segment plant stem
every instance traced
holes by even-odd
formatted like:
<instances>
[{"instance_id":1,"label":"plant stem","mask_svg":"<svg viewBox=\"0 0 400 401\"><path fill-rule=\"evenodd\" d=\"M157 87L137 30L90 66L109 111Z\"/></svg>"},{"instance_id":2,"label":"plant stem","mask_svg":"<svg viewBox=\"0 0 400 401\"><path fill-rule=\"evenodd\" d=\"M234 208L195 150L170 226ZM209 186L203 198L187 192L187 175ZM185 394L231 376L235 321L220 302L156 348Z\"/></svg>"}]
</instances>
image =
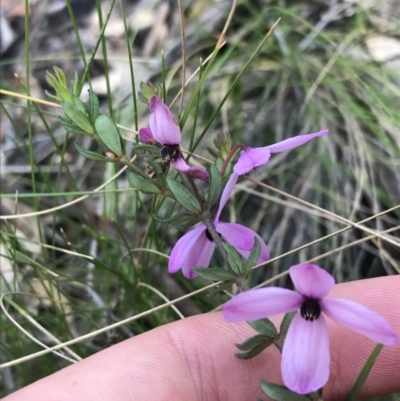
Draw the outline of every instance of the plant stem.
<instances>
[{"instance_id":1,"label":"plant stem","mask_svg":"<svg viewBox=\"0 0 400 401\"><path fill-rule=\"evenodd\" d=\"M206 226L209 233L220 253L225 261L228 263L227 254L224 247L223 248L222 240L219 234L216 230L214 225L213 222L210 217L203 219L202 221L205 225Z\"/></svg>"},{"instance_id":2,"label":"plant stem","mask_svg":"<svg viewBox=\"0 0 400 401\"><path fill-rule=\"evenodd\" d=\"M201 205L203 204L203 200L199 192L197 187L194 182L192 177L189 175L184 173L180 173L181 176L183 184L190 190L191 190Z\"/></svg>"},{"instance_id":3,"label":"plant stem","mask_svg":"<svg viewBox=\"0 0 400 401\"><path fill-rule=\"evenodd\" d=\"M227 166L230 161L234 156L238 149L243 149L247 148L247 146L241 143L238 143L232 148L224 161L224 162L221 169L221 176L224 176L225 171Z\"/></svg>"},{"instance_id":4,"label":"plant stem","mask_svg":"<svg viewBox=\"0 0 400 401\"><path fill-rule=\"evenodd\" d=\"M121 157L120 162L124 164L134 171L135 172L144 178L149 179L149 176L148 176L144 173L133 163L132 163L126 155L125 155Z\"/></svg>"}]
</instances>

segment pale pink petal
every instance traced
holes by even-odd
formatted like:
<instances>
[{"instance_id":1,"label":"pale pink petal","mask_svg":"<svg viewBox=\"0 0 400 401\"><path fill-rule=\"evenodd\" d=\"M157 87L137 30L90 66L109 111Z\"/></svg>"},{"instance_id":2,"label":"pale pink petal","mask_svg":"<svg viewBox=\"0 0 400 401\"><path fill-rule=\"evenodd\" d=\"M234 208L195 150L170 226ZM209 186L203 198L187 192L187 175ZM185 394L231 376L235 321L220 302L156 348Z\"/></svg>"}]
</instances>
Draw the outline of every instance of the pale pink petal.
<instances>
[{"instance_id":1,"label":"pale pink petal","mask_svg":"<svg viewBox=\"0 0 400 401\"><path fill-rule=\"evenodd\" d=\"M203 225L193 229L180 238L174 247L171 253L168 265L169 273L175 273L182 268L185 277L190 278L198 277L192 270L193 267L208 267L215 247L214 243L208 240L205 233L206 229L207 228Z\"/></svg>"},{"instance_id":2,"label":"pale pink petal","mask_svg":"<svg viewBox=\"0 0 400 401\"><path fill-rule=\"evenodd\" d=\"M234 172L239 175L242 175L247 173L253 169L259 166L266 164L269 160L271 154L268 147L262 147L260 148L249 148L242 151L237 162L234 167Z\"/></svg>"},{"instance_id":3,"label":"pale pink petal","mask_svg":"<svg viewBox=\"0 0 400 401\"><path fill-rule=\"evenodd\" d=\"M139 137L142 142L149 144L151 144L155 142L154 138L150 129L148 128L141 128L139 131Z\"/></svg>"},{"instance_id":4,"label":"pale pink petal","mask_svg":"<svg viewBox=\"0 0 400 401\"><path fill-rule=\"evenodd\" d=\"M312 321L307 321L298 313L293 319L289 327L282 351L282 362L281 367L284 384L291 390L300 394L306 394L317 390L323 387L326 383L329 377L330 356L329 347L329 336L326 321L321 314L318 319Z\"/></svg>"},{"instance_id":5,"label":"pale pink petal","mask_svg":"<svg viewBox=\"0 0 400 401\"><path fill-rule=\"evenodd\" d=\"M175 119L167 106L157 97L155 96L151 98L149 105L151 113L149 119L150 129L156 141L163 145L176 145L180 143L181 139L181 134L180 129Z\"/></svg>"},{"instance_id":6,"label":"pale pink petal","mask_svg":"<svg viewBox=\"0 0 400 401\"><path fill-rule=\"evenodd\" d=\"M175 160L171 161L171 164L179 171L183 173L192 175L194 177L202 180L206 182L210 181L209 180L209 175L207 171L204 167L190 166L186 163L186 161L181 157L179 157Z\"/></svg>"},{"instance_id":7,"label":"pale pink petal","mask_svg":"<svg viewBox=\"0 0 400 401\"><path fill-rule=\"evenodd\" d=\"M299 264L299 265L290 266L289 273L296 289L303 295L309 298L316 299L320 299L326 296L334 286L335 282L333 276L319 266L312 264Z\"/></svg>"},{"instance_id":8,"label":"pale pink petal","mask_svg":"<svg viewBox=\"0 0 400 401\"><path fill-rule=\"evenodd\" d=\"M270 259L270 253L268 248L264 241L257 233L250 229L244 226L238 224L232 223L228 223L220 222L216 224L216 229L229 244L235 247L240 254L246 259L248 258L252 248L254 247L254 237L257 237L260 243L261 249L260 256L257 263L261 263L266 261Z\"/></svg>"},{"instance_id":9,"label":"pale pink petal","mask_svg":"<svg viewBox=\"0 0 400 401\"><path fill-rule=\"evenodd\" d=\"M301 305L304 299L301 295L291 290L275 287L264 288L242 292L235 296L223 306L222 312L225 319L230 322L236 322L250 320L255 320L279 314L297 310Z\"/></svg>"},{"instance_id":10,"label":"pale pink petal","mask_svg":"<svg viewBox=\"0 0 400 401\"><path fill-rule=\"evenodd\" d=\"M296 136L268 146L267 147L270 153L277 153L287 151L302 145L314 138L317 137L328 135L329 130L325 129L316 133L301 135Z\"/></svg>"},{"instance_id":11,"label":"pale pink petal","mask_svg":"<svg viewBox=\"0 0 400 401\"><path fill-rule=\"evenodd\" d=\"M214 224L215 224L219 221L220 215L223 209L230 197L237 182L239 176L235 173L233 173L226 184L220 199L219 207L214 219Z\"/></svg>"},{"instance_id":12,"label":"pale pink petal","mask_svg":"<svg viewBox=\"0 0 400 401\"><path fill-rule=\"evenodd\" d=\"M346 299L333 298L331 299L323 299L320 304L323 313L333 320L357 332L362 334L376 342L386 345L391 346L397 343L398 337L390 323L377 313L360 304Z\"/></svg>"}]
</instances>

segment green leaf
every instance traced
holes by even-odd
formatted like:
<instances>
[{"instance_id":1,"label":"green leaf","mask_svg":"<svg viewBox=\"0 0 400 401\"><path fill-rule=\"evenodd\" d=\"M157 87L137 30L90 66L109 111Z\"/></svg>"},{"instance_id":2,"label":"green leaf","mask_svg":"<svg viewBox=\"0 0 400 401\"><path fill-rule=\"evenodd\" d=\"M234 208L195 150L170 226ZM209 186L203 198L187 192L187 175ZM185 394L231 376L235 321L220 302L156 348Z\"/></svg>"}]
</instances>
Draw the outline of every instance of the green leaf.
<instances>
[{"instance_id":1,"label":"green leaf","mask_svg":"<svg viewBox=\"0 0 400 401\"><path fill-rule=\"evenodd\" d=\"M82 114L86 115L87 113L87 111L84 104L80 99L80 98L74 95L72 97L73 104Z\"/></svg>"},{"instance_id":2,"label":"green leaf","mask_svg":"<svg viewBox=\"0 0 400 401\"><path fill-rule=\"evenodd\" d=\"M74 123L83 131L89 134L94 134L95 131L86 115L77 109L75 105L65 101L63 101L61 105L64 112L67 117Z\"/></svg>"},{"instance_id":3,"label":"green leaf","mask_svg":"<svg viewBox=\"0 0 400 401\"><path fill-rule=\"evenodd\" d=\"M229 244L223 241L223 245L227 253L228 261L230 266L234 272L238 274L242 272L243 270L243 263L241 258L239 254L235 248Z\"/></svg>"},{"instance_id":4,"label":"green leaf","mask_svg":"<svg viewBox=\"0 0 400 401\"><path fill-rule=\"evenodd\" d=\"M70 120L62 117L60 116L58 116L58 120L64 129L69 132L76 134L85 135L87 135L87 133L85 132L79 127Z\"/></svg>"},{"instance_id":5,"label":"green leaf","mask_svg":"<svg viewBox=\"0 0 400 401\"><path fill-rule=\"evenodd\" d=\"M225 139L221 144L220 151L221 149L221 154L223 158L226 158L231 150L232 144L232 139L230 135L228 134L226 134L226 138Z\"/></svg>"},{"instance_id":6,"label":"green leaf","mask_svg":"<svg viewBox=\"0 0 400 401\"><path fill-rule=\"evenodd\" d=\"M235 344L235 345L239 350L244 351L249 351L258 346L261 344L269 346L273 343L273 337L269 337L261 334L257 334L259 335L254 336L239 344Z\"/></svg>"},{"instance_id":7,"label":"green leaf","mask_svg":"<svg viewBox=\"0 0 400 401\"><path fill-rule=\"evenodd\" d=\"M236 353L235 356L236 357L239 359L250 359L258 355L264 350L272 344L272 340L270 341L265 340L267 341L260 343L253 348L247 352L243 353Z\"/></svg>"},{"instance_id":8,"label":"green leaf","mask_svg":"<svg viewBox=\"0 0 400 401\"><path fill-rule=\"evenodd\" d=\"M74 79L71 81L72 87L73 88L72 91L73 95L78 96L80 96L82 87L79 77L77 72L75 71L74 75Z\"/></svg>"},{"instance_id":9,"label":"green leaf","mask_svg":"<svg viewBox=\"0 0 400 401\"><path fill-rule=\"evenodd\" d=\"M281 338L287 337L286 336L286 334L292 320L296 314L297 313L296 311L294 312L286 313L283 318L280 327L280 331L279 333Z\"/></svg>"},{"instance_id":10,"label":"green leaf","mask_svg":"<svg viewBox=\"0 0 400 401\"><path fill-rule=\"evenodd\" d=\"M193 271L197 273L200 276L206 279L214 281L219 281L230 280L235 277L232 274L226 270L222 268L208 268L196 267L198 268L193 268Z\"/></svg>"},{"instance_id":11,"label":"green leaf","mask_svg":"<svg viewBox=\"0 0 400 401\"><path fill-rule=\"evenodd\" d=\"M158 222L160 223L169 224L173 226L178 230L181 231L185 231L190 227L198 222L198 218L192 214L190 213L185 212L183 213L179 213L174 215L170 217L162 217L157 215L153 215L154 219Z\"/></svg>"},{"instance_id":12,"label":"green leaf","mask_svg":"<svg viewBox=\"0 0 400 401\"><path fill-rule=\"evenodd\" d=\"M72 96L69 91L67 87L66 78L64 73L59 67L54 67L55 76L48 71L46 71L46 79L48 84L55 90L57 95L56 98L62 101L64 100L68 102L72 103ZM52 94L51 97L55 97Z\"/></svg>"},{"instance_id":13,"label":"green leaf","mask_svg":"<svg viewBox=\"0 0 400 401\"><path fill-rule=\"evenodd\" d=\"M244 271L246 272L250 270L251 268L255 266L260 256L261 251L261 247L259 239L256 237L254 237L254 245L250 254L247 260L245 261L244 266Z\"/></svg>"},{"instance_id":14,"label":"green leaf","mask_svg":"<svg viewBox=\"0 0 400 401\"><path fill-rule=\"evenodd\" d=\"M272 338L273 338L278 335L277 331L274 325L269 319L265 318L262 319L247 321L248 324L261 334L268 336Z\"/></svg>"},{"instance_id":15,"label":"green leaf","mask_svg":"<svg viewBox=\"0 0 400 401\"><path fill-rule=\"evenodd\" d=\"M346 398L345 401L355 401L371 370L377 358L383 347L382 343L375 346L375 347L364 366L362 369L353 386Z\"/></svg>"},{"instance_id":16,"label":"green leaf","mask_svg":"<svg viewBox=\"0 0 400 401\"><path fill-rule=\"evenodd\" d=\"M277 401L309 401L309 398L307 397L293 392L284 386L268 382L261 380L261 387L265 394Z\"/></svg>"},{"instance_id":17,"label":"green leaf","mask_svg":"<svg viewBox=\"0 0 400 401\"><path fill-rule=\"evenodd\" d=\"M76 142L75 141L75 146L78 152L85 157L89 159L98 161L107 162L117 162L116 160L110 159L107 157L96 152L85 149Z\"/></svg>"},{"instance_id":18,"label":"green leaf","mask_svg":"<svg viewBox=\"0 0 400 401\"><path fill-rule=\"evenodd\" d=\"M224 160L220 157L218 158L217 158L215 162L215 166L217 167L218 171L221 171L221 169L224 163Z\"/></svg>"},{"instance_id":19,"label":"green leaf","mask_svg":"<svg viewBox=\"0 0 400 401\"><path fill-rule=\"evenodd\" d=\"M89 93L89 115L92 122L94 124L99 114L99 100L97 96L93 91L89 89L88 91Z\"/></svg>"},{"instance_id":20,"label":"green leaf","mask_svg":"<svg viewBox=\"0 0 400 401\"><path fill-rule=\"evenodd\" d=\"M100 138L106 147L110 150L116 155L120 157L123 155L123 149L120 134L114 122L108 115L104 114L99 114L95 121L95 125L97 133Z\"/></svg>"},{"instance_id":21,"label":"green leaf","mask_svg":"<svg viewBox=\"0 0 400 401\"><path fill-rule=\"evenodd\" d=\"M208 194L207 205L210 210L215 204L216 204L220 197L221 193L222 179L218 168L214 165L209 166L210 182L208 190Z\"/></svg>"},{"instance_id":22,"label":"green leaf","mask_svg":"<svg viewBox=\"0 0 400 401\"><path fill-rule=\"evenodd\" d=\"M150 100L153 96L157 96L160 97L162 87L161 89L158 85L153 85L150 81L147 85L143 82L141 82L140 85L140 89L139 94L138 92L139 97L143 102L148 104Z\"/></svg>"},{"instance_id":23,"label":"green leaf","mask_svg":"<svg viewBox=\"0 0 400 401\"><path fill-rule=\"evenodd\" d=\"M143 177L137 174L132 171L128 172L128 180L131 186L138 189L139 190L144 193L159 193L160 191L159 187L152 181L150 179L146 179Z\"/></svg>"},{"instance_id":24,"label":"green leaf","mask_svg":"<svg viewBox=\"0 0 400 401\"><path fill-rule=\"evenodd\" d=\"M60 84L64 87L67 88L67 84L66 77L64 71L60 68L56 66L53 67L57 79Z\"/></svg>"},{"instance_id":25,"label":"green leaf","mask_svg":"<svg viewBox=\"0 0 400 401\"><path fill-rule=\"evenodd\" d=\"M196 213L201 211L201 207L199 202L196 198L191 191L190 191L183 185L177 181L167 176L167 184L173 194L174 194L176 201L190 211Z\"/></svg>"},{"instance_id":26,"label":"green leaf","mask_svg":"<svg viewBox=\"0 0 400 401\"><path fill-rule=\"evenodd\" d=\"M161 156L160 149L161 148L153 145L145 144L140 144L142 145L137 145L135 146L135 150L137 154L142 154L146 152L148 152L156 156Z\"/></svg>"},{"instance_id":27,"label":"green leaf","mask_svg":"<svg viewBox=\"0 0 400 401\"><path fill-rule=\"evenodd\" d=\"M206 294L206 298L207 297L211 299L214 299L219 293L232 287L232 286L235 282L234 278L233 280L231 280L225 281L218 286L211 289L210 288L210 292Z\"/></svg>"},{"instance_id":28,"label":"green leaf","mask_svg":"<svg viewBox=\"0 0 400 401\"><path fill-rule=\"evenodd\" d=\"M148 160L148 164L152 167L157 175L161 175L163 173L163 169L160 164L160 163L154 160Z\"/></svg>"}]
</instances>

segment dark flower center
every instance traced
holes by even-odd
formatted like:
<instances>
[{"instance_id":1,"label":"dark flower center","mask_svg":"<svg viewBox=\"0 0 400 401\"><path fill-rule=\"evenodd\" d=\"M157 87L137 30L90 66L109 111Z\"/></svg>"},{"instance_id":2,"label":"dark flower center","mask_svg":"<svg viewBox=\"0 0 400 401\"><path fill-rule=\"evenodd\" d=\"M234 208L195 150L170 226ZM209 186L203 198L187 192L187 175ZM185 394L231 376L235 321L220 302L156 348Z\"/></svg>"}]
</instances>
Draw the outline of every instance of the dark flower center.
<instances>
[{"instance_id":1,"label":"dark flower center","mask_svg":"<svg viewBox=\"0 0 400 401\"><path fill-rule=\"evenodd\" d=\"M306 320L308 321L312 321L317 320L321 313L321 309L318 302L316 300L312 299L308 299L303 302L303 303L300 309L301 316Z\"/></svg>"},{"instance_id":2,"label":"dark flower center","mask_svg":"<svg viewBox=\"0 0 400 401\"><path fill-rule=\"evenodd\" d=\"M214 241L208 229L206 229L205 233L207 238L210 242L214 242ZM221 234L217 234L220 236L221 238Z\"/></svg>"},{"instance_id":3,"label":"dark flower center","mask_svg":"<svg viewBox=\"0 0 400 401\"><path fill-rule=\"evenodd\" d=\"M174 161L178 159L180 157L181 153L179 145L165 145L161 150L161 154L163 158L167 161Z\"/></svg>"}]
</instances>

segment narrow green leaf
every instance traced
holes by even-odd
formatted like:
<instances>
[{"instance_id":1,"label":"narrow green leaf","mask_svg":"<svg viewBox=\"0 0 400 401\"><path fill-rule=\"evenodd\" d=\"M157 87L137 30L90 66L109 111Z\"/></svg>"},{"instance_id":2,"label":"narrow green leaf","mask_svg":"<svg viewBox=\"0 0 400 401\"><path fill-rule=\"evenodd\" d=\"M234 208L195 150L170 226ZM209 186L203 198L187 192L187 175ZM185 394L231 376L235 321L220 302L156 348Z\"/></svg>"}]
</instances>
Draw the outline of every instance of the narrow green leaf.
<instances>
[{"instance_id":1,"label":"narrow green leaf","mask_svg":"<svg viewBox=\"0 0 400 401\"><path fill-rule=\"evenodd\" d=\"M71 83L73 88L72 93L76 96L80 96L81 90L81 82L79 79L78 74L75 70L74 78ZM83 78L82 81L83 83Z\"/></svg>"},{"instance_id":2,"label":"narrow green leaf","mask_svg":"<svg viewBox=\"0 0 400 401\"><path fill-rule=\"evenodd\" d=\"M94 129L89 121L87 116L77 109L75 105L65 101L63 101L61 105L64 112L67 117L74 123L83 131L89 134L94 134Z\"/></svg>"},{"instance_id":3,"label":"narrow green leaf","mask_svg":"<svg viewBox=\"0 0 400 401\"><path fill-rule=\"evenodd\" d=\"M87 135L87 133L85 132L79 127L70 120L62 117L60 116L58 116L58 120L64 129L69 132L76 134L85 135Z\"/></svg>"},{"instance_id":4,"label":"narrow green leaf","mask_svg":"<svg viewBox=\"0 0 400 401\"><path fill-rule=\"evenodd\" d=\"M161 155L160 150L161 150L160 147L154 146L155 145L143 144L139 144L141 145L136 145L135 148L136 153L141 154L148 152L156 156L160 156Z\"/></svg>"},{"instance_id":5,"label":"narrow green leaf","mask_svg":"<svg viewBox=\"0 0 400 401\"><path fill-rule=\"evenodd\" d=\"M236 283L235 282L235 280L227 280L229 281L225 281L218 286L211 289L210 288L210 292L206 294L206 297L211 298L209 299L214 299L219 293L232 287L232 284Z\"/></svg>"},{"instance_id":6,"label":"narrow green leaf","mask_svg":"<svg viewBox=\"0 0 400 401\"><path fill-rule=\"evenodd\" d=\"M355 401L371 370L379 354L383 348L383 344L378 344L373 350L371 354L365 364L356 380L352 388L344 401Z\"/></svg>"},{"instance_id":7,"label":"narrow green leaf","mask_svg":"<svg viewBox=\"0 0 400 401\"><path fill-rule=\"evenodd\" d=\"M241 258L239 254L235 248L229 244L224 242L223 241L223 245L227 253L228 261L230 266L234 272L238 274L242 272L243 270L243 263Z\"/></svg>"},{"instance_id":8,"label":"narrow green leaf","mask_svg":"<svg viewBox=\"0 0 400 401\"><path fill-rule=\"evenodd\" d=\"M232 139L230 134L227 134L225 137L225 141L222 142L220 148L222 157L225 158L227 157L231 149L232 145Z\"/></svg>"},{"instance_id":9,"label":"narrow green leaf","mask_svg":"<svg viewBox=\"0 0 400 401\"><path fill-rule=\"evenodd\" d=\"M262 319L247 321L248 324L261 334L274 338L278 333L274 325L269 319L265 318Z\"/></svg>"},{"instance_id":10,"label":"narrow green leaf","mask_svg":"<svg viewBox=\"0 0 400 401\"><path fill-rule=\"evenodd\" d=\"M58 81L63 87L67 88L67 84L66 77L64 71L60 68L56 66L53 67L53 68Z\"/></svg>"},{"instance_id":11,"label":"narrow green leaf","mask_svg":"<svg viewBox=\"0 0 400 401\"><path fill-rule=\"evenodd\" d=\"M158 193L161 191L160 190L156 184L149 179L148 180L132 171L128 172L128 180L132 187L136 188L142 192L145 193Z\"/></svg>"},{"instance_id":12,"label":"narrow green leaf","mask_svg":"<svg viewBox=\"0 0 400 401\"><path fill-rule=\"evenodd\" d=\"M82 114L86 115L87 111L84 104L80 99L80 98L74 95L72 97L73 104Z\"/></svg>"},{"instance_id":13,"label":"narrow green leaf","mask_svg":"<svg viewBox=\"0 0 400 401\"><path fill-rule=\"evenodd\" d=\"M89 89L88 91L89 93L89 115L92 122L94 124L99 114L99 100L97 96L93 91Z\"/></svg>"},{"instance_id":14,"label":"narrow green leaf","mask_svg":"<svg viewBox=\"0 0 400 401\"><path fill-rule=\"evenodd\" d=\"M309 398L307 397L293 392L284 386L268 382L261 380L261 387L265 394L277 401L309 401Z\"/></svg>"},{"instance_id":15,"label":"narrow green leaf","mask_svg":"<svg viewBox=\"0 0 400 401\"><path fill-rule=\"evenodd\" d=\"M224 163L224 160L220 157L218 157L215 162L215 166L217 167L218 171L221 171L221 169Z\"/></svg>"},{"instance_id":16,"label":"narrow green leaf","mask_svg":"<svg viewBox=\"0 0 400 401\"><path fill-rule=\"evenodd\" d=\"M246 272L250 270L251 268L255 266L260 256L261 250L261 248L259 240L257 237L254 237L254 245L250 254L244 265L244 271Z\"/></svg>"},{"instance_id":17,"label":"narrow green leaf","mask_svg":"<svg viewBox=\"0 0 400 401\"><path fill-rule=\"evenodd\" d=\"M234 278L234 277L231 273L226 270L222 268L208 268L196 267L198 268L193 268L193 271L197 273L200 276L206 279L214 281L219 281L230 280Z\"/></svg>"},{"instance_id":18,"label":"narrow green leaf","mask_svg":"<svg viewBox=\"0 0 400 401\"><path fill-rule=\"evenodd\" d=\"M157 175L161 175L163 173L163 169L160 164L160 163L154 160L148 160L148 164L152 167Z\"/></svg>"},{"instance_id":19,"label":"narrow green leaf","mask_svg":"<svg viewBox=\"0 0 400 401\"><path fill-rule=\"evenodd\" d=\"M220 197L221 193L222 179L218 168L214 165L209 166L210 182L208 190L208 194L207 205L210 210L215 204L216 204Z\"/></svg>"},{"instance_id":20,"label":"narrow green leaf","mask_svg":"<svg viewBox=\"0 0 400 401\"><path fill-rule=\"evenodd\" d=\"M190 227L198 222L198 218L192 214L190 213L185 212L183 213L179 213L174 215L170 217L164 217L156 215L152 215L157 222L161 223L173 225L177 230L181 231L185 231Z\"/></svg>"},{"instance_id":21,"label":"narrow green leaf","mask_svg":"<svg viewBox=\"0 0 400 401\"><path fill-rule=\"evenodd\" d=\"M265 344L271 345L273 342L273 337L270 337L260 334L254 336L249 338L245 341L244 342L239 344L235 344L235 345L239 350L244 351L249 351L253 349L255 347L261 344L267 345Z\"/></svg>"},{"instance_id":22,"label":"narrow green leaf","mask_svg":"<svg viewBox=\"0 0 400 401\"><path fill-rule=\"evenodd\" d=\"M99 114L95 121L95 125L97 133L104 144L111 151L118 156L123 156L123 149L120 134L114 122L108 115L104 114Z\"/></svg>"},{"instance_id":23,"label":"narrow green leaf","mask_svg":"<svg viewBox=\"0 0 400 401\"><path fill-rule=\"evenodd\" d=\"M153 215L154 220L158 222L159 223L163 224L167 224L171 221L172 217L165 217L154 214Z\"/></svg>"},{"instance_id":24,"label":"narrow green leaf","mask_svg":"<svg viewBox=\"0 0 400 401\"><path fill-rule=\"evenodd\" d=\"M201 211L201 207L199 202L193 194L183 185L177 181L167 176L167 182L168 186L174 195L178 203L179 203L183 206L190 211L195 213Z\"/></svg>"},{"instance_id":25,"label":"narrow green leaf","mask_svg":"<svg viewBox=\"0 0 400 401\"><path fill-rule=\"evenodd\" d=\"M296 314L298 312L291 312L285 314L280 326L280 331L279 333L282 338L286 337L286 334L292 320Z\"/></svg>"},{"instance_id":26,"label":"narrow green leaf","mask_svg":"<svg viewBox=\"0 0 400 401\"><path fill-rule=\"evenodd\" d=\"M260 343L250 350L244 353L236 353L235 356L236 357L239 359L250 359L258 355L264 350L272 344L272 340L271 343L270 343L266 341L265 343Z\"/></svg>"},{"instance_id":27,"label":"narrow green leaf","mask_svg":"<svg viewBox=\"0 0 400 401\"><path fill-rule=\"evenodd\" d=\"M110 159L105 156L100 154L93 151L88 151L90 150L85 149L76 142L75 141L75 146L78 152L85 157L89 159L98 161L107 162L115 162L114 160Z\"/></svg>"}]
</instances>

